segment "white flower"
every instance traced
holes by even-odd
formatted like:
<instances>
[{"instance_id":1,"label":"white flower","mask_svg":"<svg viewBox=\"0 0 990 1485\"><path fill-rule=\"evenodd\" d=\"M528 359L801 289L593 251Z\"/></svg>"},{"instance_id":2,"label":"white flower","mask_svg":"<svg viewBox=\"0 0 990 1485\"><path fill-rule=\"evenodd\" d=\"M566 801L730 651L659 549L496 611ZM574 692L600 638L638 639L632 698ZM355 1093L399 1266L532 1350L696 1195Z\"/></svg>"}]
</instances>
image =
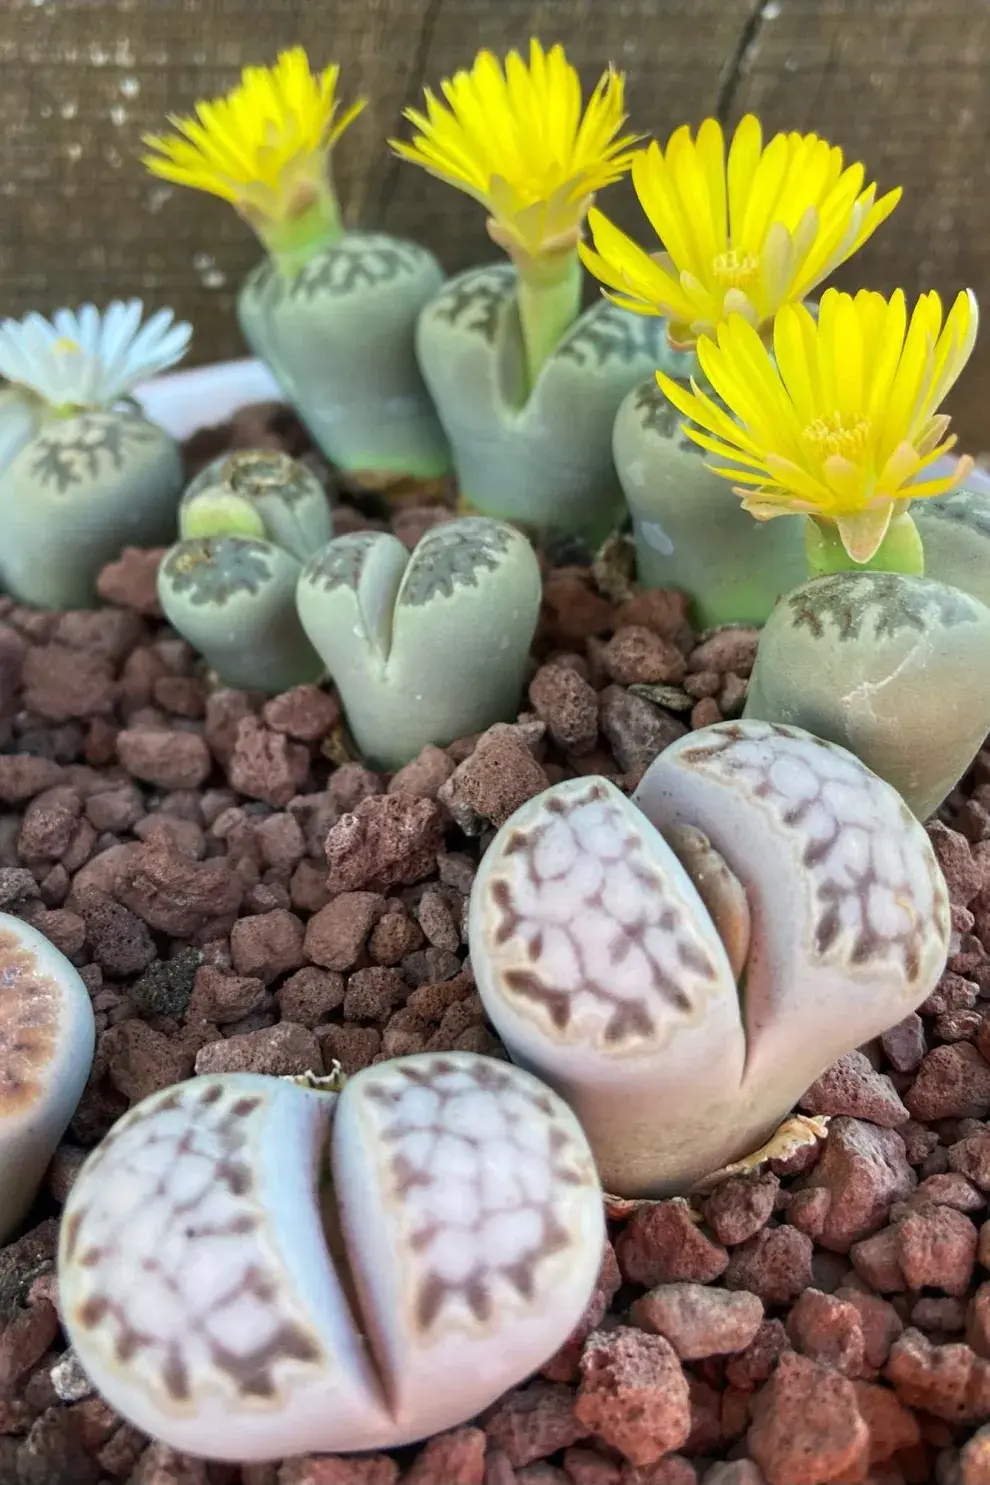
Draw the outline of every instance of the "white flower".
<instances>
[{"instance_id":1,"label":"white flower","mask_svg":"<svg viewBox=\"0 0 990 1485\"><path fill-rule=\"evenodd\" d=\"M50 321L37 313L30 313L21 320L6 319L0 323L0 374L16 386L29 388L53 407L61 409L111 407L129 393L136 383L176 363L187 352L192 327L184 322L174 323L172 310L157 311L142 327L143 302L139 299L112 302L102 314L91 302L74 311L61 307Z\"/></svg>"}]
</instances>

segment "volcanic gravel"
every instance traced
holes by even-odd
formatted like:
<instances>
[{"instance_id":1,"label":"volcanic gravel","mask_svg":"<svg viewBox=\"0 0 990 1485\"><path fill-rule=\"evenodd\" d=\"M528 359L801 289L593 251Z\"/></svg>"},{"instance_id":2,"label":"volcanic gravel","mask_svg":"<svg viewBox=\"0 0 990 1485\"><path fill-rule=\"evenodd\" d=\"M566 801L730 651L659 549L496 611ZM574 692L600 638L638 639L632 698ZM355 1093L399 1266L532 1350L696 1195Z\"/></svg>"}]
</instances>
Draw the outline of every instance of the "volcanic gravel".
<instances>
[{"instance_id":1,"label":"volcanic gravel","mask_svg":"<svg viewBox=\"0 0 990 1485\"><path fill-rule=\"evenodd\" d=\"M695 1199L615 1206L597 1292L579 1331L541 1373L469 1425L393 1455L323 1456L249 1467L203 1464L148 1441L95 1395L59 1329L54 1261L59 1210L84 1155L133 1102L202 1071L319 1072L337 1059L347 1073L404 1053L461 1049L504 1056L476 995L465 943L465 907L478 860L501 820L551 782L601 772L629 791L654 754L688 729L740 714L758 635L741 627L696 637L675 591L627 596L620 564L606 575L572 542L545 561L544 603L526 705L516 724L423 753L391 778L371 771L351 754L335 695L306 685L274 698L212 687L193 651L162 622L153 585L158 553L130 550L102 574L99 612L40 613L0 601L0 907L32 923L76 963L91 992L98 1033L94 1071L25 1234L0 1251L0 1482L4 1485L643 1485L981 1485L990 1479L990 749L929 828L953 901L955 936L948 971L921 1011L826 1071L801 1102L803 1111L832 1116L827 1140ZM187 449L190 473L227 446L279 446L325 470L290 413L268 404L194 437ZM453 509L413 496L391 519L407 546ZM381 508L344 489L336 531L388 525Z\"/></svg>"}]
</instances>

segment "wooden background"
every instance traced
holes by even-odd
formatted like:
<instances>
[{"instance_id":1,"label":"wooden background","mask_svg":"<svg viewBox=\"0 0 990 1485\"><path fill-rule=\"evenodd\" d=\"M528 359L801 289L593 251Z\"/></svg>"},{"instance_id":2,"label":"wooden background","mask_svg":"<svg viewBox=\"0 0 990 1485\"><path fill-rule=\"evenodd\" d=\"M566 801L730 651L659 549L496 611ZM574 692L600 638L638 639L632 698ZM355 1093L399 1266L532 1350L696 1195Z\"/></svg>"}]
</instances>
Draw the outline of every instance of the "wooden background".
<instances>
[{"instance_id":1,"label":"wooden background","mask_svg":"<svg viewBox=\"0 0 990 1485\"><path fill-rule=\"evenodd\" d=\"M963 445L975 452L990 448L986 408L990 383L990 5L988 0L0 0L0 314L140 293L150 305L171 304L197 327L192 360L204 361L243 352L231 309L237 285L258 254L254 240L227 205L150 179L137 160L142 132L235 82L243 64L271 61L278 48L302 42L314 63L341 62L343 98L366 93L372 101L334 154L337 179L347 220L418 237L434 249L450 271L492 255L480 209L469 199L390 157L383 140L400 127L400 110L485 45L500 52L537 34L547 44L560 39L590 85L609 59L627 72L631 125L664 138L674 126L715 113L731 126L748 109L759 113L767 129L815 130L863 161L881 189L903 183L906 195L894 215L836 281L848 286L937 288L946 296L972 285L986 307L988 324L952 405ZM599 204L646 239L645 225L626 184L603 193Z\"/></svg>"}]
</instances>

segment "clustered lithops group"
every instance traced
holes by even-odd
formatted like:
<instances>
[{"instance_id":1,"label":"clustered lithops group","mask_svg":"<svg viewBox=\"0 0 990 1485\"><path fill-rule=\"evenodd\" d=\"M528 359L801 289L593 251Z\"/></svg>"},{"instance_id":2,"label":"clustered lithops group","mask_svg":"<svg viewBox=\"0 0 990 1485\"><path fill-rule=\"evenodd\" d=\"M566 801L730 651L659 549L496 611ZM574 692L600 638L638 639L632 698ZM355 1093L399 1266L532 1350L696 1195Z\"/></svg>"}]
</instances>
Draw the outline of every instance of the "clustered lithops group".
<instances>
[{"instance_id":1,"label":"clustered lithops group","mask_svg":"<svg viewBox=\"0 0 990 1485\"><path fill-rule=\"evenodd\" d=\"M563 48L532 41L527 57L485 52L405 115L415 131L394 153L476 199L505 258L449 279L422 245L345 226L330 175L331 151L364 102L339 110L336 63L315 74L300 47L146 142L151 173L228 199L266 249L238 295L238 323L332 468L254 446L221 454L185 486L179 446L143 414L134 392L185 354L191 328L134 300L0 324L0 589L19 602L55 610L93 605L99 572L127 546L161 547L157 600L218 685L274 695L302 684L336 686L347 729L339 744L385 772L519 716L543 594L539 546L566 539L586 555L631 518L639 588L681 588L697 626L763 625L743 718L681 735L648 763L631 796L598 772L550 784L488 838L470 901L470 960L484 1006L512 1062L465 1052L399 1057L347 1078L204 1075L137 1102L84 1162L63 1209L59 1305L81 1368L122 1417L174 1448L225 1461L391 1448L467 1422L547 1361L573 1333L594 1292L603 1250L603 1191L618 1201L687 1194L764 1145L823 1070L925 1002L944 971L952 933L947 889L922 823L948 797L990 731L990 495L965 485L973 461L952 461L942 405L974 347L976 300L820 290L898 205L816 134L764 136L751 115L727 139L715 118L647 145L625 130L624 76L609 66L586 102ZM95 1027L87 988L69 960L19 918L0 917L0 1238L23 1221L91 1070ZM409 487L457 503L409 547L384 529L334 531L336 485L369 494ZM646 252L592 205L596 194L628 173L662 251ZM604 285L604 297L582 312L583 268Z\"/></svg>"}]
</instances>

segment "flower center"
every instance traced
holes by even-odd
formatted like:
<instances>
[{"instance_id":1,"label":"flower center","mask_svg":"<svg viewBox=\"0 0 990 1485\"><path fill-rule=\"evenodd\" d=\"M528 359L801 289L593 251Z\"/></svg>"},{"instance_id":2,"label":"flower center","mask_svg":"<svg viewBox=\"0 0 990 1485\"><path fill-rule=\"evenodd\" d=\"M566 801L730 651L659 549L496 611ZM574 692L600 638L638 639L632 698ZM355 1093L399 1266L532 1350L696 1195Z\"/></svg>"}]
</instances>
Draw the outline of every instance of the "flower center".
<instances>
[{"instance_id":1,"label":"flower center","mask_svg":"<svg viewBox=\"0 0 990 1485\"><path fill-rule=\"evenodd\" d=\"M803 437L816 446L822 457L838 455L853 459L862 454L868 441L871 425L869 419L863 418L847 421L837 412L817 417L803 430Z\"/></svg>"},{"instance_id":2,"label":"flower center","mask_svg":"<svg viewBox=\"0 0 990 1485\"><path fill-rule=\"evenodd\" d=\"M717 255L713 263L713 271L717 281L724 289L737 288L746 288L754 282L760 272L760 258L752 254L742 254L733 249L729 249Z\"/></svg>"},{"instance_id":3,"label":"flower center","mask_svg":"<svg viewBox=\"0 0 990 1485\"><path fill-rule=\"evenodd\" d=\"M52 349L59 354L80 354L81 348L76 341L68 337L61 337L53 343Z\"/></svg>"}]
</instances>

